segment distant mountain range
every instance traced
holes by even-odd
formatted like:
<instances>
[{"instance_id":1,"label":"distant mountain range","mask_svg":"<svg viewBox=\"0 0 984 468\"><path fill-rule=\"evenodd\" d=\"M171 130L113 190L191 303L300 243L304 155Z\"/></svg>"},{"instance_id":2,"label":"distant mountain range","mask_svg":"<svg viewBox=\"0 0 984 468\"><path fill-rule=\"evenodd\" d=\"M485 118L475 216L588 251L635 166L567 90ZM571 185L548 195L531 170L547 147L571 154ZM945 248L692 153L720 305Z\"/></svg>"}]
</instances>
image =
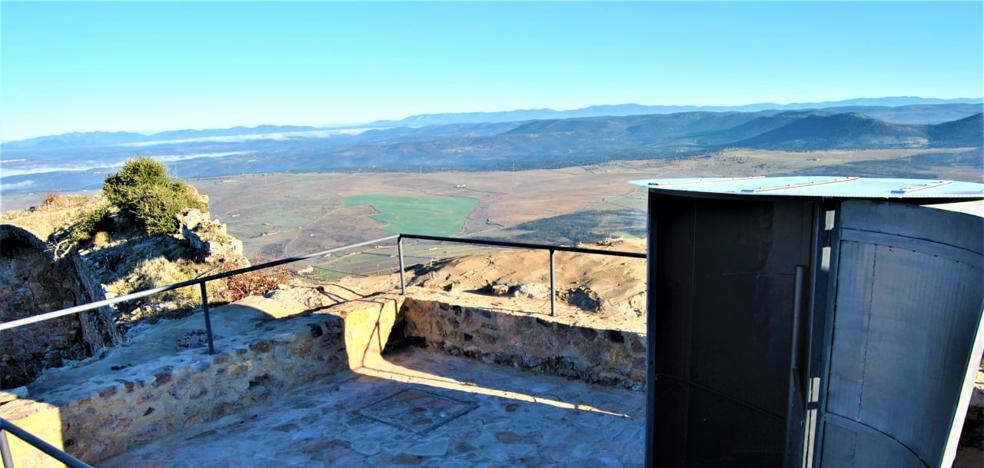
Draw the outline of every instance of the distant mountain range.
<instances>
[{"instance_id":1,"label":"distant mountain range","mask_svg":"<svg viewBox=\"0 0 984 468\"><path fill-rule=\"evenodd\" d=\"M654 105L629 104L611 105L599 105L571 110L534 109L494 112L444 113L414 115L397 121L387 120L372 122L371 126L385 127L400 126L424 126L460 123L503 122L530 120L677 113L688 112L754 112L766 110L794 110L839 108L844 112L862 112L876 118L903 123L938 123L955 119L981 111L982 99L961 98L953 99L940 99L913 97L885 97L881 98L865 98L823 102L778 104L774 103L762 103L734 106Z\"/></svg>"},{"instance_id":2,"label":"distant mountain range","mask_svg":"<svg viewBox=\"0 0 984 468\"><path fill-rule=\"evenodd\" d=\"M879 119L896 123L931 124L955 120L981 112L984 107L984 100L967 98L945 99L910 97L884 97L810 103L795 103L785 104L763 103L735 106L675 106L630 104L593 106L571 110L534 109L497 112L447 113L414 115L400 120L383 120L351 127L360 128L422 127L457 124L494 123L593 117L646 115L694 112L756 112L768 110L793 110L822 109L861 113ZM309 126L262 125L254 127L240 126L222 129L186 129L147 134L131 132L77 132L4 142L0 146L5 150L72 148L106 146L161 141L271 134L285 134L337 130L333 128Z\"/></svg>"},{"instance_id":3,"label":"distant mountain range","mask_svg":"<svg viewBox=\"0 0 984 468\"><path fill-rule=\"evenodd\" d=\"M336 153L332 166L355 164L376 165L382 163L442 167L454 166L487 168L502 167L538 167L583 164L612 159L646 159L694 154L730 148L741 148L798 151L810 150L980 146L984 135L981 113L955 121L931 125L890 123L858 113L837 113L825 111L764 111L759 113L715 112L693 112L673 114L543 120L530 121L494 135L430 139L422 141L358 145Z\"/></svg>"},{"instance_id":4,"label":"distant mountain range","mask_svg":"<svg viewBox=\"0 0 984 468\"><path fill-rule=\"evenodd\" d=\"M98 186L106 175L127 159L141 154L161 159L180 177L195 178L247 173L306 171L500 170L573 166L614 160L686 158L731 148L800 151L842 149L981 147L984 133L980 103L928 103L866 107L866 100L857 105L804 110L706 111L468 123L416 126L388 124L345 129L327 129L303 126L269 126L207 130L185 130L146 135L130 133L79 133L4 143L0 174L0 189L4 192L58 190L67 191ZM938 122L939 116L952 116L949 120Z\"/></svg>"}]
</instances>

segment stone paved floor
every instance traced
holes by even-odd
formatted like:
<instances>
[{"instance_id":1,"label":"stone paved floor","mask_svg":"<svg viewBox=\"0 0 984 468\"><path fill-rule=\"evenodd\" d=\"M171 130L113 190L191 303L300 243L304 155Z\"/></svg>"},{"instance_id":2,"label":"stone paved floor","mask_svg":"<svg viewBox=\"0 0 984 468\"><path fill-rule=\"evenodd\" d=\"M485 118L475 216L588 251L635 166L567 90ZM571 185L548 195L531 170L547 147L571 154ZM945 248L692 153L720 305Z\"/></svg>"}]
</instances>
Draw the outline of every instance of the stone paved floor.
<instances>
[{"instance_id":1,"label":"stone paved floor","mask_svg":"<svg viewBox=\"0 0 984 468\"><path fill-rule=\"evenodd\" d=\"M174 434L99 464L108 467L163 466L368 466L372 465L475 466L640 466L643 462L645 403L643 393L590 385L410 348L353 372L293 389L289 396L251 407L242 412Z\"/></svg>"}]
</instances>

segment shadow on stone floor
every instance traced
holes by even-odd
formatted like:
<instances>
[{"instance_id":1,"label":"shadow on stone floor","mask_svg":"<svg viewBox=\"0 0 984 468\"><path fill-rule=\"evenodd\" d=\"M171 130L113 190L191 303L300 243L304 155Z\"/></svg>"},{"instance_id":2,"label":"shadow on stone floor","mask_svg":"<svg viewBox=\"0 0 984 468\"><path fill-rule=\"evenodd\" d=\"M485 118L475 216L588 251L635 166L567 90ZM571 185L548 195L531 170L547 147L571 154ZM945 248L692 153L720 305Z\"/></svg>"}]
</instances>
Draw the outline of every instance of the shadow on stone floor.
<instances>
[{"instance_id":1,"label":"shadow on stone floor","mask_svg":"<svg viewBox=\"0 0 984 468\"><path fill-rule=\"evenodd\" d=\"M140 447L102 463L106 466L262 466L274 463L283 466L354 466L416 464L431 466L519 465L614 466L641 466L645 408L643 393L608 387L601 387L553 376L540 375L415 348L405 348L370 363L369 367L353 370L300 387L278 399L272 399L210 423L206 423Z\"/></svg>"}]
</instances>

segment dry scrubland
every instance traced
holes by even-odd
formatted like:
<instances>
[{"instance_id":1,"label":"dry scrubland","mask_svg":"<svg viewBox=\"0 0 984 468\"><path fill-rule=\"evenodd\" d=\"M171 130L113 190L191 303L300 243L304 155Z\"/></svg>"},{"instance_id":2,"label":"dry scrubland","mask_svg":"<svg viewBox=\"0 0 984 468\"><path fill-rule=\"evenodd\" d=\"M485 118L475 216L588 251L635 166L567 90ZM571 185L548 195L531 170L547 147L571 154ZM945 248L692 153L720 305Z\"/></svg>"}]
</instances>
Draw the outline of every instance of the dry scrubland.
<instances>
[{"instance_id":1,"label":"dry scrubland","mask_svg":"<svg viewBox=\"0 0 984 468\"><path fill-rule=\"evenodd\" d=\"M197 188L210 196L213 214L229 224L231 233L244 241L248 255L270 257L307 252L387 235L383 223L373 218L379 214L369 205L346 206L345 197L380 194L414 197L461 197L477 200L478 204L465 221L461 234L489 236L515 234L501 232L523 223L589 210L609 211L622 209L643 210L645 197L641 190L626 183L633 179L661 177L770 175L822 170L846 174L857 173L859 164L892 165L894 172L911 166L907 158L932 153L962 153L967 149L937 150L901 150L830 151L797 153L757 150L726 151L695 158L618 162L592 166L516 171L411 173L321 173L249 175L193 182ZM910 171L928 178L937 177L979 181L979 170L949 165L930 168L918 167ZM548 240L552 233L542 233Z\"/></svg>"}]
</instances>

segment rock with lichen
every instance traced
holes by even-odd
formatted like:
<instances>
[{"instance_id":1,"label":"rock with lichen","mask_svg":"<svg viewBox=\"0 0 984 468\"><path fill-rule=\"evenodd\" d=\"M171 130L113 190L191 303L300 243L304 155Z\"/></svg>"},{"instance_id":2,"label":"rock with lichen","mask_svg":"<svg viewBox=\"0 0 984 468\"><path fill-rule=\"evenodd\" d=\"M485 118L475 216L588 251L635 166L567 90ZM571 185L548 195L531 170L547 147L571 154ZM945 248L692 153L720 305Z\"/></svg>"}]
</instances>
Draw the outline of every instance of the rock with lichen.
<instances>
[{"instance_id":1,"label":"rock with lichen","mask_svg":"<svg viewBox=\"0 0 984 468\"><path fill-rule=\"evenodd\" d=\"M243 256L243 245L241 241L228 234L226 226L216 219L210 218L209 214L193 208L178 216L181 233L184 238L195 251L198 258L202 261L218 261L224 259L237 259Z\"/></svg>"}]
</instances>

